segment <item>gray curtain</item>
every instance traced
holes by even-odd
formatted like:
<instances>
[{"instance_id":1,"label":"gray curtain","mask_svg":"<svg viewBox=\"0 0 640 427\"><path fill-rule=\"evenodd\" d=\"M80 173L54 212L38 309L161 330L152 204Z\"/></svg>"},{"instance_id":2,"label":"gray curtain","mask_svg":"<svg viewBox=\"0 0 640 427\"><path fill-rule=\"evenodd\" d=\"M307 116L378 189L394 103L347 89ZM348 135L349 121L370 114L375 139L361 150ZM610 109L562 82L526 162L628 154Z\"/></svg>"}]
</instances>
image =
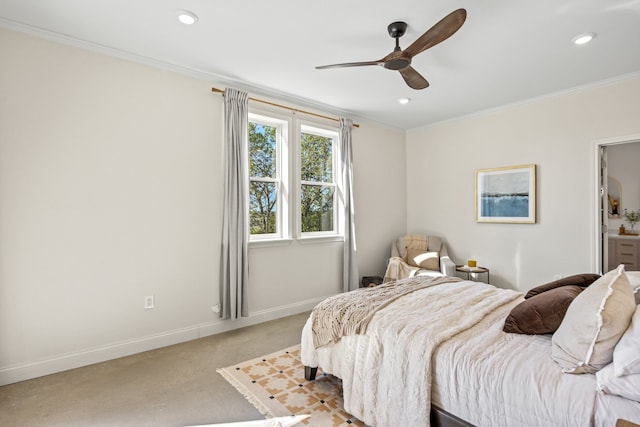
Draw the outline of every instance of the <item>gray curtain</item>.
<instances>
[{"instance_id":1,"label":"gray curtain","mask_svg":"<svg viewBox=\"0 0 640 427\"><path fill-rule=\"evenodd\" d=\"M249 181L248 172L248 96L246 92L233 89L226 89L224 95L225 106L224 111L225 129L224 142L224 193L221 265L220 298L221 307L220 318L225 319L235 319L241 316L248 316L248 306L246 297L248 285L248 241L249 237L248 204Z\"/></svg>"},{"instance_id":2,"label":"gray curtain","mask_svg":"<svg viewBox=\"0 0 640 427\"><path fill-rule=\"evenodd\" d=\"M344 233L345 239L343 255L343 291L347 291L355 289L359 287L359 277L357 261L355 221L355 217L353 197L353 177L352 146L352 130L353 124L351 119L340 118L340 134L342 170L344 198L345 220L345 228Z\"/></svg>"}]
</instances>

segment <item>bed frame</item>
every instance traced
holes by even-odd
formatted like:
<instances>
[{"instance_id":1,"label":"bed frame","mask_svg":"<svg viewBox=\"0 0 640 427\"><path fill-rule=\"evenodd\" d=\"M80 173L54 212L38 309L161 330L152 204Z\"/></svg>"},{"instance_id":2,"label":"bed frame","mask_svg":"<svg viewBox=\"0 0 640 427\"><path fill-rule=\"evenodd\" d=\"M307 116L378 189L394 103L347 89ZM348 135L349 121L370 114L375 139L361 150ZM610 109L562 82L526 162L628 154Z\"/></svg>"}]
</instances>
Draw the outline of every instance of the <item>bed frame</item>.
<instances>
[{"instance_id":1,"label":"bed frame","mask_svg":"<svg viewBox=\"0 0 640 427\"><path fill-rule=\"evenodd\" d=\"M431 408L430 419L430 423L432 427L474 427L474 426L459 418L432 404ZM304 375L306 380L311 381L315 380L318 368L305 366L305 373Z\"/></svg>"}]
</instances>

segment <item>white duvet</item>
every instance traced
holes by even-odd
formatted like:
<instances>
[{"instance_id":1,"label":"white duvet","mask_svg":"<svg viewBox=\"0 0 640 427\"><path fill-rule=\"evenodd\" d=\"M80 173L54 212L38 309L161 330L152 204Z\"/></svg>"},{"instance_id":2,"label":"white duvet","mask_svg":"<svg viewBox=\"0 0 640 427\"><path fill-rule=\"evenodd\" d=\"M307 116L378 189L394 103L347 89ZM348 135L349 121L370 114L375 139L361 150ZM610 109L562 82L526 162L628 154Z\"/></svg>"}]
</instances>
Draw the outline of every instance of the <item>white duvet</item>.
<instances>
[{"instance_id":1,"label":"white duvet","mask_svg":"<svg viewBox=\"0 0 640 427\"><path fill-rule=\"evenodd\" d=\"M620 397L602 395L596 391L595 375L564 375L550 357L551 336L526 336L502 332L504 317L522 299L517 293L470 281L464 281L431 287L403 297L375 315L366 334L345 337L336 345L316 350L313 346L309 320L303 330L301 359L306 366L316 366L343 379L345 410L371 426L428 426L431 400L436 405L477 426L613 426L618 417L640 423L640 404Z\"/></svg>"}]
</instances>

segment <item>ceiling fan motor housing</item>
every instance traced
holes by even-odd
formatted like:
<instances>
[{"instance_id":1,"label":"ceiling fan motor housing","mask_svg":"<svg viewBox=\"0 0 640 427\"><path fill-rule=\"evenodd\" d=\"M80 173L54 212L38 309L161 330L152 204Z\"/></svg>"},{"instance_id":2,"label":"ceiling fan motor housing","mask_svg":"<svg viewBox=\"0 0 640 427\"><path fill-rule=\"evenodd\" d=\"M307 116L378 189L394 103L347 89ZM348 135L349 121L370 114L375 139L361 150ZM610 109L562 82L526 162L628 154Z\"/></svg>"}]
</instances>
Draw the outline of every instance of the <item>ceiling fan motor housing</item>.
<instances>
[{"instance_id":1,"label":"ceiling fan motor housing","mask_svg":"<svg viewBox=\"0 0 640 427\"><path fill-rule=\"evenodd\" d=\"M399 58L387 60L383 63L384 68L392 70L401 70L407 67L411 64L411 59L409 58L403 57L399 57Z\"/></svg>"},{"instance_id":2,"label":"ceiling fan motor housing","mask_svg":"<svg viewBox=\"0 0 640 427\"><path fill-rule=\"evenodd\" d=\"M400 21L399 21L391 23L388 27L388 32L391 37L396 39L403 36L405 34L407 27L407 23Z\"/></svg>"}]
</instances>

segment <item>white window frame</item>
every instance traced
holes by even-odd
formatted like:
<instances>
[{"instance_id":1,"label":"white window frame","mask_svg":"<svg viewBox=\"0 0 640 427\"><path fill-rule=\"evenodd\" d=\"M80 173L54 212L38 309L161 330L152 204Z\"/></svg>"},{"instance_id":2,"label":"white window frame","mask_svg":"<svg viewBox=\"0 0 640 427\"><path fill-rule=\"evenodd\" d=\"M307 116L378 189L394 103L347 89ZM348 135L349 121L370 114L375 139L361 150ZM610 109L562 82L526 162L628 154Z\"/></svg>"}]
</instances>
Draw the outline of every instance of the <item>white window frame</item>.
<instances>
[{"instance_id":1,"label":"white window frame","mask_svg":"<svg viewBox=\"0 0 640 427\"><path fill-rule=\"evenodd\" d=\"M286 196L289 192L289 169L288 165L289 151L289 135L290 121L285 118L279 117L273 114L259 114L251 112L248 115L248 121L276 128L276 178L255 178L254 181L272 182L276 183L276 197L277 201L276 214L276 233L254 234L250 234L250 241L273 240L290 238L289 211L289 201ZM248 177L251 183L252 177Z\"/></svg>"},{"instance_id":2,"label":"white window frame","mask_svg":"<svg viewBox=\"0 0 640 427\"><path fill-rule=\"evenodd\" d=\"M297 176L296 187L297 192L296 197L296 215L297 223L296 236L301 239L309 239L342 236L342 226L343 222L340 220L342 209L341 187L341 183L340 146L339 142L340 134L338 129L321 125L312 121L304 120L298 120L297 132L296 157L297 162L296 167ZM333 230L329 231L302 232L301 203L301 188L303 184L325 186L334 186L333 199ZM301 133L307 133L330 138L333 140L332 154L332 182L320 182L302 181L301 176Z\"/></svg>"},{"instance_id":3,"label":"white window frame","mask_svg":"<svg viewBox=\"0 0 640 427\"><path fill-rule=\"evenodd\" d=\"M248 117L249 121L275 127L277 131L276 143L277 193L277 233L259 234L250 234L249 241L254 246L264 246L277 245L297 240L301 242L336 241L344 241L344 205L341 185L342 181L340 155L340 133L338 127L329 125L323 122L310 119L301 119L294 114L288 115L278 113L268 109L251 108ZM334 196L334 205L333 218L334 230L326 232L301 232L301 164L300 160L301 146L301 135L302 131L333 138L334 144L332 151Z\"/></svg>"}]
</instances>

